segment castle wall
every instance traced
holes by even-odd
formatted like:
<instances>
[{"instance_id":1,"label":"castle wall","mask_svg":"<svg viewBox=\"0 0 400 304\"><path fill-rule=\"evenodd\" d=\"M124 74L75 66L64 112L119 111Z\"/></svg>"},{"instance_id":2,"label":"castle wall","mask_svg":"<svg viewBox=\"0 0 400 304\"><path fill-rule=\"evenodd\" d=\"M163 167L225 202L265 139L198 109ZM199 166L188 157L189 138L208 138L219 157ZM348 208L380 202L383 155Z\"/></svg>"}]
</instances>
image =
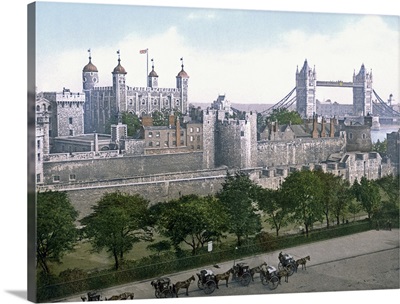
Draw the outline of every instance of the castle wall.
<instances>
[{"instance_id":1,"label":"castle wall","mask_svg":"<svg viewBox=\"0 0 400 304\"><path fill-rule=\"evenodd\" d=\"M328 157L330 155L334 153L343 152L346 144L344 138L320 138L316 139L295 139L291 141L259 141L257 144L257 167L265 167L285 165L292 165L314 163L325 161Z\"/></svg>"},{"instance_id":2,"label":"castle wall","mask_svg":"<svg viewBox=\"0 0 400 304\"><path fill-rule=\"evenodd\" d=\"M111 180L117 178L126 178L134 176L157 174L171 172L177 172L198 170L202 170L202 161L203 157L202 152L183 153L164 155L112 157L115 151L109 151L110 154L103 158L95 156L92 158L82 159L76 160L72 157L69 157L68 161L63 160L59 161L43 162L43 170L45 178L45 184L64 183L71 183L107 180ZM89 153L82 153L83 156Z\"/></svg>"}]
</instances>

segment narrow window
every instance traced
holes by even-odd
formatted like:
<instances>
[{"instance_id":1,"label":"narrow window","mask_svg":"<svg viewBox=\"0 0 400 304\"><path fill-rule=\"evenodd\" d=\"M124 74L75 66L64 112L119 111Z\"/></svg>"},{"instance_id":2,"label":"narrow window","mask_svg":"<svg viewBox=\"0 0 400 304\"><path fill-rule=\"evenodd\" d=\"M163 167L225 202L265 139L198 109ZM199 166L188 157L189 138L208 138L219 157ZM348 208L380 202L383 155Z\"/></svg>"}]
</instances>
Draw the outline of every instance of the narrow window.
<instances>
[{"instance_id":1,"label":"narrow window","mask_svg":"<svg viewBox=\"0 0 400 304\"><path fill-rule=\"evenodd\" d=\"M53 176L53 182L60 182L60 176Z\"/></svg>"}]
</instances>

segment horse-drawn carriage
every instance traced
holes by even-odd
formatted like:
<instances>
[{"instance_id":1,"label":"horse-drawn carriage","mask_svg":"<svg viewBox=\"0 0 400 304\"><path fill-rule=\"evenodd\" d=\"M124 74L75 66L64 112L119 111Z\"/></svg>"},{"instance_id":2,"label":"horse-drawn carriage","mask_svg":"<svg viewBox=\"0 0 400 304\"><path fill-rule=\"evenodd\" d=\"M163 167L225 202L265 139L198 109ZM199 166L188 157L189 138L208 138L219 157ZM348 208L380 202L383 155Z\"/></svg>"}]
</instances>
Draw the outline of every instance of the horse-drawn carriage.
<instances>
[{"instance_id":1,"label":"horse-drawn carriage","mask_svg":"<svg viewBox=\"0 0 400 304\"><path fill-rule=\"evenodd\" d=\"M250 272L249 266L245 263L237 263L237 264L233 266L233 279L239 280L240 284L244 286L250 285L249 284L252 279Z\"/></svg>"},{"instance_id":2,"label":"horse-drawn carriage","mask_svg":"<svg viewBox=\"0 0 400 304\"><path fill-rule=\"evenodd\" d=\"M278 257L279 261L279 262L278 266L279 270L285 269L287 272L290 277L295 271L296 269L296 262L293 257L289 254L284 253L280 252Z\"/></svg>"},{"instance_id":3,"label":"horse-drawn carriage","mask_svg":"<svg viewBox=\"0 0 400 304\"><path fill-rule=\"evenodd\" d=\"M159 278L152 281L151 284L155 289L155 294L156 298L169 298L173 297L172 287L170 284L171 282L169 278L165 277L161 278Z\"/></svg>"},{"instance_id":4,"label":"horse-drawn carriage","mask_svg":"<svg viewBox=\"0 0 400 304\"><path fill-rule=\"evenodd\" d=\"M260 278L263 285L267 286L270 290L276 289L279 283L279 278L277 273L277 269L275 267L271 266L268 265L266 268L262 268L260 272Z\"/></svg>"},{"instance_id":5,"label":"horse-drawn carriage","mask_svg":"<svg viewBox=\"0 0 400 304\"><path fill-rule=\"evenodd\" d=\"M211 270L207 269L204 269L199 272L201 273L195 273L198 277L198 287L203 290L205 294L211 294L216 288L217 282L216 284L215 275Z\"/></svg>"}]
</instances>

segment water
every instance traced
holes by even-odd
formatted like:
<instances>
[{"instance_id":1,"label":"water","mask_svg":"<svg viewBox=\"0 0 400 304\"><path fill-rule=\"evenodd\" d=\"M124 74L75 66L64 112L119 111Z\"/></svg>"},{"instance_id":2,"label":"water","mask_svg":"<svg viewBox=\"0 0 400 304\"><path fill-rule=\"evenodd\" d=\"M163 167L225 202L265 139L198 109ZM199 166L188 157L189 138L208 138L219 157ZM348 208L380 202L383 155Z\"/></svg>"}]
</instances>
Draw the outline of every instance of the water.
<instances>
[{"instance_id":1,"label":"water","mask_svg":"<svg viewBox=\"0 0 400 304\"><path fill-rule=\"evenodd\" d=\"M380 126L382 127L378 130L371 130L371 137L372 143L376 143L379 138L380 143L381 142L386 139L387 135L387 133L396 132L399 130L400 126L396 126L392 125L394 126Z\"/></svg>"}]
</instances>

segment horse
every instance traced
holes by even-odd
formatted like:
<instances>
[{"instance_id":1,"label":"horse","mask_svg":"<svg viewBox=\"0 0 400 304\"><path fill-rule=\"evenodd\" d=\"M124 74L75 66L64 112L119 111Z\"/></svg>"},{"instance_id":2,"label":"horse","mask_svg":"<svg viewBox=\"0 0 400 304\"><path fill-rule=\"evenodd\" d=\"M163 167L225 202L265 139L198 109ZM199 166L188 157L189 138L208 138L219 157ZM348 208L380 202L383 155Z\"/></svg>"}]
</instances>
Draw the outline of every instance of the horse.
<instances>
[{"instance_id":1,"label":"horse","mask_svg":"<svg viewBox=\"0 0 400 304\"><path fill-rule=\"evenodd\" d=\"M184 281L176 282L178 283L173 284L172 288L173 292L176 296L178 299L178 293L179 289L184 288L186 289L186 296L188 296L188 289L191 283L191 281L195 281L195 278L193 274L191 277Z\"/></svg>"},{"instance_id":2,"label":"horse","mask_svg":"<svg viewBox=\"0 0 400 304\"><path fill-rule=\"evenodd\" d=\"M249 270L250 272L251 277L253 282L254 282L254 275L257 273L261 272L262 268L264 265L267 266L267 263L265 262L260 265L255 267L254 267Z\"/></svg>"},{"instance_id":3,"label":"horse","mask_svg":"<svg viewBox=\"0 0 400 304\"><path fill-rule=\"evenodd\" d=\"M278 271L277 270L277 275L279 279L279 284L281 284L281 278L283 277L285 278L285 282L288 283L289 272L284 268L282 269Z\"/></svg>"},{"instance_id":4,"label":"horse","mask_svg":"<svg viewBox=\"0 0 400 304\"><path fill-rule=\"evenodd\" d=\"M222 280L226 280L226 287L228 287L228 281L231 273L235 273L234 272L233 268L230 268L228 271L221 274L216 274L215 276L216 288L219 289L218 283Z\"/></svg>"},{"instance_id":5,"label":"horse","mask_svg":"<svg viewBox=\"0 0 400 304\"><path fill-rule=\"evenodd\" d=\"M296 271L299 265L302 265L302 269L305 269L306 271L306 264L307 260L310 261L310 257L309 255L305 257L300 259L296 260Z\"/></svg>"}]
</instances>

